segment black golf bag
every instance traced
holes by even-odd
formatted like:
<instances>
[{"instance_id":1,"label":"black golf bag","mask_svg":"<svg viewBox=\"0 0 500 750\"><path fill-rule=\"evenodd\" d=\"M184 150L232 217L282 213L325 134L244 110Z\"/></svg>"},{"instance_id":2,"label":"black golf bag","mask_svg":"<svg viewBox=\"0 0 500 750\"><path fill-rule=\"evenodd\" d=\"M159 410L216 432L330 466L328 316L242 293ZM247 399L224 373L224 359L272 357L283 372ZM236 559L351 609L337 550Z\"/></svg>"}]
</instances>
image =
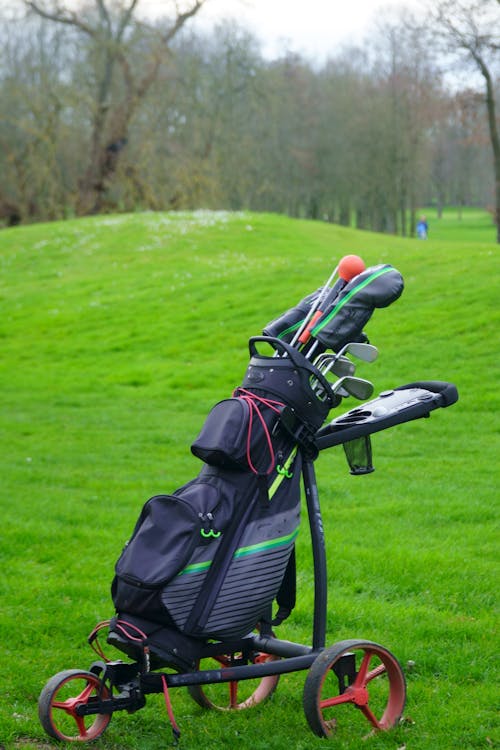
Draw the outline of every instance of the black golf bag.
<instances>
[{"instance_id":1,"label":"black golf bag","mask_svg":"<svg viewBox=\"0 0 500 750\"><path fill-rule=\"evenodd\" d=\"M133 532L116 565L112 594L117 611L145 618L177 629L186 635L224 639L240 637L252 631L258 623L271 622L272 602L277 598L279 609L275 624L288 614L294 603L293 551L300 520L301 451L299 446L322 425L334 402L330 387L319 371L297 351L276 340L257 337L250 341L251 359L242 385L232 397L215 404L191 450L205 464L196 478L169 495L156 495L145 504ZM257 346L266 341L274 342L274 357L259 353ZM311 384L323 383L319 395Z\"/></svg>"},{"instance_id":2,"label":"black golf bag","mask_svg":"<svg viewBox=\"0 0 500 750\"><path fill-rule=\"evenodd\" d=\"M341 397L334 394L327 379L304 354L285 341L289 337L290 315L285 326L270 324L267 329L286 331L282 338L263 336L250 339L250 361L242 384L231 397L215 404L191 450L205 463L198 476L169 495L156 495L145 504L130 539L117 562L111 595L117 611L152 621L197 638L237 639L251 632L259 622L261 627L283 621L295 604L294 541L299 531L301 462L313 444L313 436ZM344 286L338 284L313 332L314 339L335 350L345 340L357 340L375 307L388 305L402 293L402 276L389 265L366 270ZM319 292L300 303L293 316L303 319ZM280 608L274 619L271 613L274 599ZM272 348L268 355L260 351L265 343Z\"/></svg>"}]
</instances>

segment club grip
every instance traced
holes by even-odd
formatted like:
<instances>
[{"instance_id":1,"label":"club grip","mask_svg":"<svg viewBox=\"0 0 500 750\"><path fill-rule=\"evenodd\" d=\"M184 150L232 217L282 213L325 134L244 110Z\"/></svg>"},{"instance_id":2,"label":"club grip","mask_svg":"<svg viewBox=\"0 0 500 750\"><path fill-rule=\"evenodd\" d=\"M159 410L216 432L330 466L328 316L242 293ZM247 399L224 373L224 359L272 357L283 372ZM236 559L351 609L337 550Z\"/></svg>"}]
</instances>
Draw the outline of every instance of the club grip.
<instances>
[{"instance_id":1,"label":"club grip","mask_svg":"<svg viewBox=\"0 0 500 750\"><path fill-rule=\"evenodd\" d=\"M317 310L313 315L311 319L304 330L300 336L298 340L301 345L307 343L310 338L312 330L316 324L323 315L322 310Z\"/></svg>"}]
</instances>

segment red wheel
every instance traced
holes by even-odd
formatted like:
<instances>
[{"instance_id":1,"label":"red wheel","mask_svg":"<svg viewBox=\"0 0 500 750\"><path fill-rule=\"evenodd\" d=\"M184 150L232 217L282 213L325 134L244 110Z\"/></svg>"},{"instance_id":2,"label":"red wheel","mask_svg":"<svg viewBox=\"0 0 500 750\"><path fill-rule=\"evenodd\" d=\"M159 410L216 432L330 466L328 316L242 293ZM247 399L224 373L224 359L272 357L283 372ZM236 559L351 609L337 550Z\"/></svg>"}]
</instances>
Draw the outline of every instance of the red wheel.
<instances>
[{"instance_id":1,"label":"red wheel","mask_svg":"<svg viewBox=\"0 0 500 750\"><path fill-rule=\"evenodd\" d=\"M47 734L56 739L64 741L89 741L94 740L102 734L111 720L111 714L96 713L86 716L80 715L79 708L93 703L97 705L99 700L111 697L109 691L95 674L82 670L65 670L53 676L45 686L40 695L38 704L40 721Z\"/></svg>"},{"instance_id":2,"label":"red wheel","mask_svg":"<svg viewBox=\"0 0 500 750\"><path fill-rule=\"evenodd\" d=\"M188 686L188 690L190 695L201 707L223 711L230 710L241 710L253 707L268 698L276 689L279 679L279 675L271 675L260 678L216 684ZM203 660L196 665L198 669L228 668L233 664L231 657L223 655L210 659ZM252 663L257 664L276 660L280 657L264 653L260 653L253 656Z\"/></svg>"},{"instance_id":3,"label":"red wheel","mask_svg":"<svg viewBox=\"0 0 500 750\"><path fill-rule=\"evenodd\" d=\"M348 705L357 708L358 712L349 716L348 729L352 736L353 720L366 727L365 720L376 730L386 730L397 724L403 712L406 696L405 678L397 660L387 649L373 642L358 640L347 640L338 643L323 651L312 664L304 685L303 704L306 717L313 732L322 738L340 730L340 718Z\"/></svg>"}]
</instances>

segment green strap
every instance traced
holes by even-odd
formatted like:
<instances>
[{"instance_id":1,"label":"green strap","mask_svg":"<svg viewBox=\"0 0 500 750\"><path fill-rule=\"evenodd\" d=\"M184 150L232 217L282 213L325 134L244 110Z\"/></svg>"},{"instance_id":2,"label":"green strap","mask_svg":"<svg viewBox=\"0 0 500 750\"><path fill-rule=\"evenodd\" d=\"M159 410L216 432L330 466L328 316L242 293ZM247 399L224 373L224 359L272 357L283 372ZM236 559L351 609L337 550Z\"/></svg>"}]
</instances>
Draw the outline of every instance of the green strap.
<instances>
[{"instance_id":1,"label":"green strap","mask_svg":"<svg viewBox=\"0 0 500 750\"><path fill-rule=\"evenodd\" d=\"M272 483L269 489L269 499L271 500L274 495L285 478L289 479L293 476L293 472L290 472L289 470L296 456L298 450L298 446L295 446L288 457L284 464L280 467L278 467L277 472L278 472L276 477Z\"/></svg>"},{"instance_id":2,"label":"green strap","mask_svg":"<svg viewBox=\"0 0 500 750\"><path fill-rule=\"evenodd\" d=\"M388 266L375 272L361 282L350 291L333 309L327 317L319 322L317 326L312 329L311 333L314 338L331 320L342 308L349 300L370 283L382 275L394 270L392 266Z\"/></svg>"}]
</instances>

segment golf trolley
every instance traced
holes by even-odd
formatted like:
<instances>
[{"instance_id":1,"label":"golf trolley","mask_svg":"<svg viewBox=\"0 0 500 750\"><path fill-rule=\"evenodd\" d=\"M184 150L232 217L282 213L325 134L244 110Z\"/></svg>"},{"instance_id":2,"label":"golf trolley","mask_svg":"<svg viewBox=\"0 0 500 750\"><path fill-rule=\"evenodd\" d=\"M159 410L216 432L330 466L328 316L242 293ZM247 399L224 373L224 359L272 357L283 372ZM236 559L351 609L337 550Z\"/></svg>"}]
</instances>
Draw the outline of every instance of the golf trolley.
<instances>
[{"instance_id":1,"label":"golf trolley","mask_svg":"<svg viewBox=\"0 0 500 750\"><path fill-rule=\"evenodd\" d=\"M377 357L377 349L366 341L363 328L376 307L385 307L400 297L404 285L400 273L386 264L367 269L359 256L345 256L321 289L305 298L249 341L250 361L242 384L231 397L215 404L191 450L204 464L198 476L170 495L153 496L144 506L133 533L116 564L112 589L115 617L95 627L87 640L99 657L87 670L69 669L50 678L39 697L39 718L48 735L62 741L93 741L102 734L116 711L134 712L145 706L147 694L162 693L175 738L180 734L169 697L173 688L184 687L201 707L239 711L256 705L275 692L280 675L307 670L302 703L310 729L321 738L332 735L349 706L357 708L373 729L386 730L398 724L406 698L405 677L396 657L385 647L369 640L351 639L326 647L327 573L325 541L314 463L321 451L342 444L353 475L372 472L371 434L430 414L433 410L453 404L459 398L455 386L445 382L416 382L384 392L370 401L374 388L369 381L356 377L353 357L369 362ZM300 521L302 483L311 537L314 579L312 643L305 645L278 638L274 633L295 605L295 543ZM349 395L365 403L325 423L330 411ZM127 660L107 658L98 638L106 630L108 643L127 656ZM274 600L280 606L275 616L271 613Z\"/></svg>"},{"instance_id":2,"label":"golf trolley","mask_svg":"<svg viewBox=\"0 0 500 750\"><path fill-rule=\"evenodd\" d=\"M408 421L428 416L432 410L453 404L458 397L455 385L443 382L417 382L388 391L351 410L311 433L295 420L293 409L283 408L278 419L280 426L293 435L302 458L301 471L311 537L314 572L314 601L312 641L307 646L275 637L271 617L262 619L255 630L246 636L226 639L198 638L144 617L121 611L112 619L95 627L88 640L100 658L86 670L69 669L50 678L39 697L39 717L47 734L62 741L91 741L101 736L116 711L134 712L145 706L147 694L162 693L175 737L179 735L170 700L171 689L185 686L194 700L204 708L239 710L252 707L272 695L282 674L308 670L304 685L303 706L308 724L316 735L330 737L349 706L359 709L373 729L386 730L397 724L404 710L406 689L403 671L395 656L386 647L364 639L343 640L326 648L327 578L325 543L314 461L320 451L343 444L353 474L363 474L373 470L371 463L370 435ZM316 394L329 387L336 396L352 395L362 400L371 397L372 384L354 376L355 365L349 355L371 361L378 352L368 343L353 343L343 347L338 354L322 354L306 369L309 382ZM297 371L304 367L305 357L290 345L269 337L256 337L250 340L250 375L263 366L274 373L281 366ZM125 654L129 660L108 660L98 640L103 628L107 633L107 642ZM272 357L263 357L257 349L264 341L273 348ZM331 372L338 378L333 384L327 380Z\"/></svg>"}]
</instances>

